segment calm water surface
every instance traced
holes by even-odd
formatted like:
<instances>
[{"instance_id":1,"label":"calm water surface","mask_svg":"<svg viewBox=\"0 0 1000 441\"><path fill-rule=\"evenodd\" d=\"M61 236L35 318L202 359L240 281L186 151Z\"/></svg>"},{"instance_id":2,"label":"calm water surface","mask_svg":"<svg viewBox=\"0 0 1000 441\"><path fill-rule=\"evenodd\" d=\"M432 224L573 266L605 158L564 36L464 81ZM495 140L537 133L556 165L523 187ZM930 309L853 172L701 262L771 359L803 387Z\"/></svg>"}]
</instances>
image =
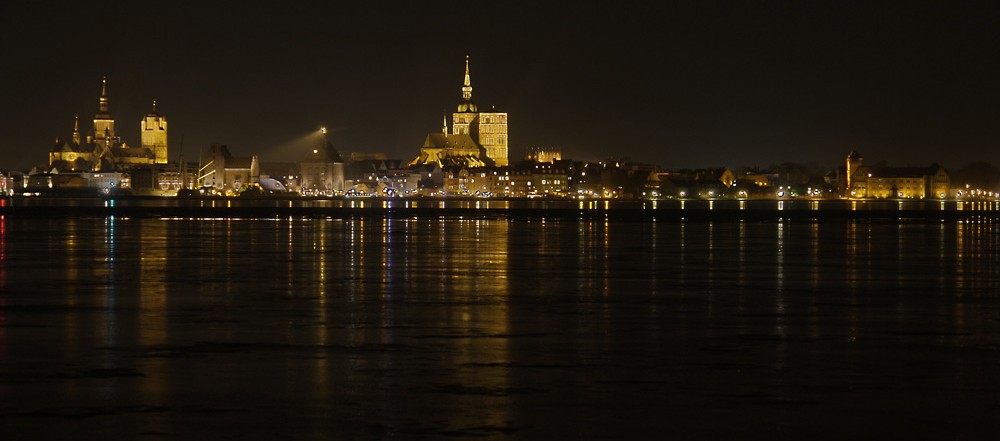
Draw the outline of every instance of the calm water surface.
<instances>
[{"instance_id":1,"label":"calm water surface","mask_svg":"<svg viewBox=\"0 0 1000 441\"><path fill-rule=\"evenodd\" d=\"M1000 427L1000 227L991 222L609 222L600 220L412 219L232 219L10 218L0 219L0 430L2 438L193 439L469 438L540 439L867 438L990 439Z\"/></svg>"}]
</instances>

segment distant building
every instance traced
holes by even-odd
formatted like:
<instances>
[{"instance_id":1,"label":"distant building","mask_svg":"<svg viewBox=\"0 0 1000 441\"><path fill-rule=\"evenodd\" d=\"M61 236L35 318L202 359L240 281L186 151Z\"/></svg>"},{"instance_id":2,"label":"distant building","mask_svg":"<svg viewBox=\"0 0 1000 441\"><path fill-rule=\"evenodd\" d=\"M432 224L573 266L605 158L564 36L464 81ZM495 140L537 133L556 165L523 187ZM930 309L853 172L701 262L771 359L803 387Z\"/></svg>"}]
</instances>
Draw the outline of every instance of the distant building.
<instances>
[{"instance_id":1,"label":"distant building","mask_svg":"<svg viewBox=\"0 0 1000 441\"><path fill-rule=\"evenodd\" d=\"M106 171L128 169L134 166L166 162L166 119L154 111L141 122L143 129L143 144L139 147L129 147L115 131L115 121L110 112L106 77L102 82L101 94L99 98L99 108L93 119L93 126L86 138L81 137L78 114L75 118L73 133L70 142L60 143L58 139L49 154L49 169L66 172L81 171ZM147 132L149 132L149 142L147 146ZM157 154L162 154L162 162ZM148 123L150 130L146 129Z\"/></svg>"},{"instance_id":2,"label":"distant building","mask_svg":"<svg viewBox=\"0 0 1000 441\"><path fill-rule=\"evenodd\" d=\"M528 148L525 158L527 161L548 163L552 163L562 159L561 150L559 147L553 147L533 146Z\"/></svg>"},{"instance_id":3,"label":"distant building","mask_svg":"<svg viewBox=\"0 0 1000 441\"><path fill-rule=\"evenodd\" d=\"M74 126L72 136L70 142L62 143L57 139L49 154L49 168L66 172L91 170L99 170L101 166L100 158L95 153L96 147L88 135L88 142L84 143L81 138L79 127L79 118L76 114L74 121ZM105 166L109 167L110 163Z\"/></svg>"},{"instance_id":4,"label":"distant building","mask_svg":"<svg viewBox=\"0 0 1000 441\"><path fill-rule=\"evenodd\" d=\"M421 148L420 153L410 164L411 166L418 165L428 165L433 164L442 168L453 167L460 167L473 168L493 165L486 156L484 148L476 143L468 134L457 135L444 133L432 133L427 135Z\"/></svg>"},{"instance_id":5,"label":"distant building","mask_svg":"<svg viewBox=\"0 0 1000 441\"><path fill-rule=\"evenodd\" d=\"M152 102L152 110L146 114L141 122L141 147L154 153L154 162L157 164L166 164L168 160L167 129L167 122L165 117L156 112L156 101Z\"/></svg>"},{"instance_id":6,"label":"distant building","mask_svg":"<svg viewBox=\"0 0 1000 441\"><path fill-rule=\"evenodd\" d=\"M933 164L927 167L906 167L864 166L862 156L853 150L847 158L843 171L846 196L856 198L944 199L950 195L950 178L946 170L938 164Z\"/></svg>"},{"instance_id":7,"label":"distant building","mask_svg":"<svg viewBox=\"0 0 1000 441\"><path fill-rule=\"evenodd\" d=\"M504 112L480 112L477 106L472 100L472 89L469 68L469 57L466 56L465 72L462 90L462 100L457 107L457 111L453 115L453 124L452 133L460 135L467 134L471 136L475 142L484 147L487 157L497 166L508 166L508 114Z\"/></svg>"},{"instance_id":8,"label":"distant building","mask_svg":"<svg viewBox=\"0 0 1000 441\"><path fill-rule=\"evenodd\" d=\"M504 112L481 112L478 107L472 100L472 89L469 71L469 60L466 56L465 74L462 89L462 99L453 114L452 127L449 134L446 116L440 133L432 133L425 138L420 155L410 162L410 166L434 164L443 168L454 167L476 168L486 166L508 166L508 114Z\"/></svg>"},{"instance_id":9,"label":"distant building","mask_svg":"<svg viewBox=\"0 0 1000 441\"><path fill-rule=\"evenodd\" d=\"M231 155L226 145L213 145L202 159L202 165L199 170L198 179L201 187L212 187L223 193L237 193L243 190L247 185L258 183L260 174L258 156L239 157Z\"/></svg>"},{"instance_id":10,"label":"distant building","mask_svg":"<svg viewBox=\"0 0 1000 441\"><path fill-rule=\"evenodd\" d=\"M344 162L341 156L334 146L326 139L325 132L315 149L307 153L300 164L299 187L302 195L326 195L341 194L345 192L345 177Z\"/></svg>"}]
</instances>

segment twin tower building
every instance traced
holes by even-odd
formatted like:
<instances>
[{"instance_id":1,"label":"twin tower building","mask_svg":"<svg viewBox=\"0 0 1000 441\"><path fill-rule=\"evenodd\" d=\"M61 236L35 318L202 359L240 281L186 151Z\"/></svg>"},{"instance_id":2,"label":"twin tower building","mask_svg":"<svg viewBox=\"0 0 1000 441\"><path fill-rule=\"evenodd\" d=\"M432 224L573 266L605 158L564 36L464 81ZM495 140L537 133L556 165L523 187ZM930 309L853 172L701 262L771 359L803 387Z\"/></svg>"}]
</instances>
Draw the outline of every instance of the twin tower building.
<instances>
[{"instance_id":1,"label":"twin tower building","mask_svg":"<svg viewBox=\"0 0 1000 441\"><path fill-rule=\"evenodd\" d=\"M152 102L152 110L141 119L141 143L139 147L133 147L124 142L115 130L115 121L110 112L108 94L107 79L102 79L101 92L98 105L98 112L94 115L92 127L85 138L81 134L78 114L75 118L71 141L61 142L57 139L49 155L49 168L61 171L104 171L126 169L139 165L166 164L168 160L167 122L165 117L156 111L156 101Z\"/></svg>"}]
</instances>

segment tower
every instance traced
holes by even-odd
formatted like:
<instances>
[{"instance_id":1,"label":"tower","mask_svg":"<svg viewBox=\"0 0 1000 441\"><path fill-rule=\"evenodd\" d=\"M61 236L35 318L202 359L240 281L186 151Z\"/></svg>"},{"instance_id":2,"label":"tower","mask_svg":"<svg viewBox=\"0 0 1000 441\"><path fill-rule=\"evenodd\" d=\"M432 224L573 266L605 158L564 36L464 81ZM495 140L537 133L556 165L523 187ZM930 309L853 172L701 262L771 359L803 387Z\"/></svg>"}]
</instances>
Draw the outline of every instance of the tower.
<instances>
[{"instance_id":1,"label":"tower","mask_svg":"<svg viewBox=\"0 0 1000 441\"><path fill-rule=\"evenodd\" d=\"M154 153L154 162L158 164L166 164L168 160L167 129L167 122L164 116L156 112L156 101L154 100L152 104L152 110L144 116L141 122L141 147L149 150Z\"/></svg>"},{"instance_id":2,"label":"tower","mask_svg":"<svg viewBox=\"0 0 1000 441\"><path fill-rule=\"evenodd\" d=\"M107 83L106 77L102 79L102 87L101 94L99 98L99 112L95 114L93 122L93 141L97 146L97 151L104 151L109 149L116 144L116 138L114 126L114 120L109 112L109 101L107 93Z\"/></svg>"},{"instance_id":3,"label":"tower","mask_svg":"<svg viewBox=\"0 0 1000 441\"><path fill-rule=\"evenodd\" d=\"M491 159L496 166L508 166L508 129L507 125L508 115L504 112L479 112L477 106L472 100L472 90L468 56L466 56L464 81L461 89L462 93L462 99L458 105L457 110L453 115L453 122L452 133L457 135L466 134L470 135L475 142L484 147L487 157Z\"/></svg>"},{"instance_id":4,"label":"tower","mask_svg":"<svg viewBox=\"0 0 1000 441\"><path fill-rule=\"evenodd\" d=\"M77 113L74 118L74 125L72 137L72 143L75 145L81 145L81 135L79 129L79 116Z\"/></svg>"},{"instance_id":5,"label":"tower","mask_svg":"<svg viewBox=\"0 0 1000 441\"><path fill-rule=\"evenodd\" d=\"M863 158L856 150L852 150L846 159L846 166L845 171L846 179L845 181L846 185L845 192L849 195L852 183L852 176L861 166Z\"/></svg>"}]
</instances>

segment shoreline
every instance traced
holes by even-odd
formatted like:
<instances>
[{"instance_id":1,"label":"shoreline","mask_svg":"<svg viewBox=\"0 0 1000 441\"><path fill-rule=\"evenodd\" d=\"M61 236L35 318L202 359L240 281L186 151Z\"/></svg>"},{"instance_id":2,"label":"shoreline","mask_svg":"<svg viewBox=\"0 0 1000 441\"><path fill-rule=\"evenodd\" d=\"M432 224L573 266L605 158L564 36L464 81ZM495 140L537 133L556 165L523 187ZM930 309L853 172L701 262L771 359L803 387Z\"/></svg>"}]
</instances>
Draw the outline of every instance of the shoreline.
<instances>
[{"instance_id":1,"label":"shoreline","mask_svg":"<svg viewBox=\"0 0 1000 441\"><path fill-rule=\"evenodd\" d=\"M863 220L901 222L1000 221L1000 201L935 201L787 200L676 200L655 201L599 200L575 201L571 200L425 199L229 199L136 197L114 198L65 198L31 197L26 198L0 198L0 215L12 218L49 218L104 217L217 219L224 218L267 219L290 217L321 218L439 218L524 220L547 219L600 219L630 221L790 221Z\"/></svg>"}]
</instances>

